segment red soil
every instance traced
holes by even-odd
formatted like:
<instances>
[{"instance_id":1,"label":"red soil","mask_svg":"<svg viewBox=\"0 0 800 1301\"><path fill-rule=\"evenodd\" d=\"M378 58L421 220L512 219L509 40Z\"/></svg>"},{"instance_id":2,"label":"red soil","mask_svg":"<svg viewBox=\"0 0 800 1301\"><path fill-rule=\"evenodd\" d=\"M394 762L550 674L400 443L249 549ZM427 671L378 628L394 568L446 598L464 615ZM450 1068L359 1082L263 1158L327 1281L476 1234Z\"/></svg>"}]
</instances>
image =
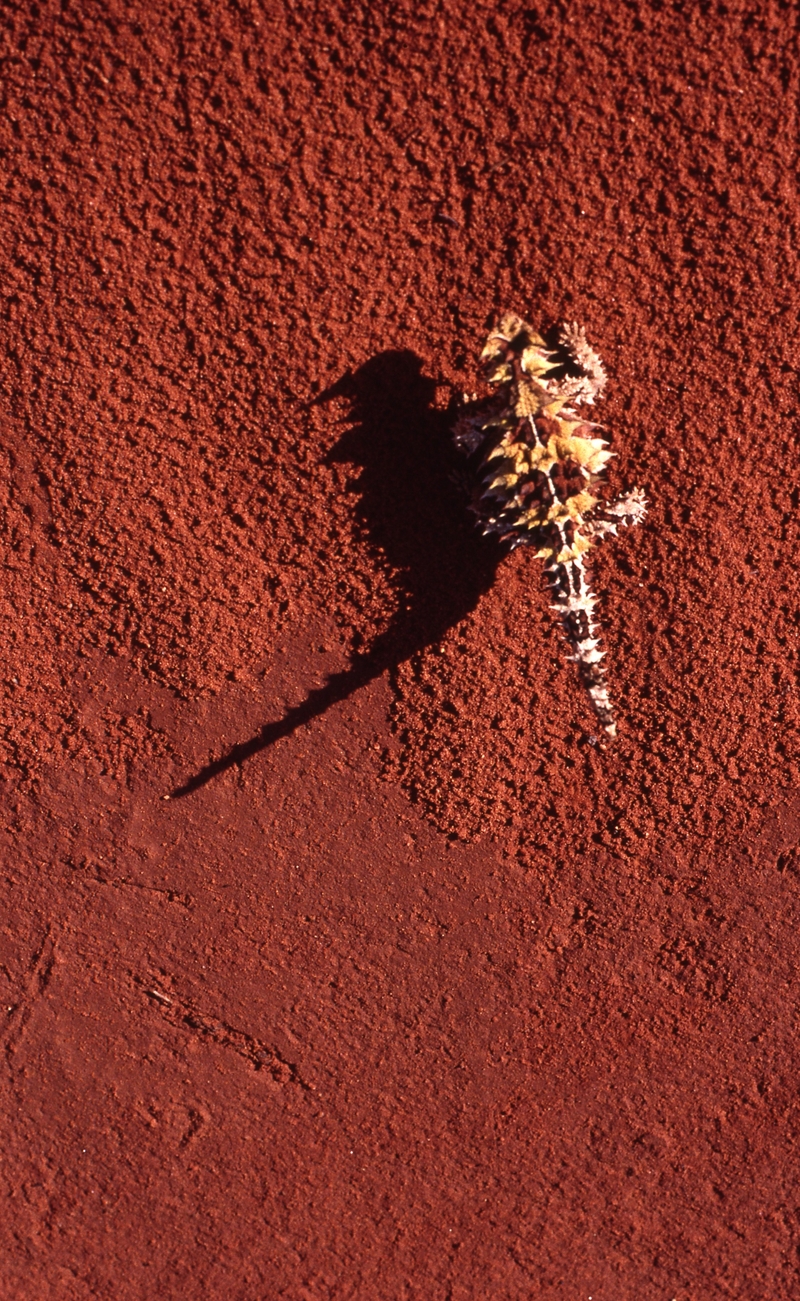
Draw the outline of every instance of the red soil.
<instances>
[{"instance_id":1,"label":"red soil","mask_svg":"<svg viewBox=\"0 0 800 1301\"><path fill-rule=\"evenodd\" d=\"M795 6L777 3L398 4L47 2L3 10L2 450L4 914L0 943L4 1061L0 1292L5 1299L285 1298L289 1301L792 1298L800 1294L798 1018L800 807L797 363L799 50ZM646 526L601 549L595 568L621 736L604 748L554 622L539 561L521 551L505 557L478 538L450 481L446 410L452 388L470 388L487 323L508 308L544 325L580 320L612 376L601 414L616 452L609 488L644 487L652 506Z\"/></svg>"}]
</instances>

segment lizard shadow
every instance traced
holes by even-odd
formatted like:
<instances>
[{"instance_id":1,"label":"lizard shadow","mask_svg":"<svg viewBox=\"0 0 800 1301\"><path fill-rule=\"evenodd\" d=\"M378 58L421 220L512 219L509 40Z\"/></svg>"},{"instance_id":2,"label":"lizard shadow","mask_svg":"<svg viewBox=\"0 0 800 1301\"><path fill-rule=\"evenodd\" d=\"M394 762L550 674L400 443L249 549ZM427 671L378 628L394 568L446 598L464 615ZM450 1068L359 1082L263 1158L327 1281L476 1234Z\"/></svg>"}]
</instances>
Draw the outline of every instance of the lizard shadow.
<instances>
[{"instance_id":1,"label":"lizard shadow","mask_svg":"<svg viewBox=\"0 0 800 1301\"><path fill-rule=\"evenodd\" d=\"M504 549L479 534L451 477L457 458L449 435L454 412L434 409L437 381L423 374L422 362L411 350L390 350L378 354L354 372L349 372L315 399L316 404L342 397L351 404L348 427L326 459L328 463L342 462L361 467L354 484L359 494L357 513L363 533L377 555L383 557L398 593L398 612L384 632L354 654L348 667L331 675L321 687L311 690L303 702L202 768L172 793L172 799L188 795L233 767L238 766L322 714L386 672L393 674L410 657L441 641L446 632L470 613L491 585Z\"/></svg>"}]
</instances>

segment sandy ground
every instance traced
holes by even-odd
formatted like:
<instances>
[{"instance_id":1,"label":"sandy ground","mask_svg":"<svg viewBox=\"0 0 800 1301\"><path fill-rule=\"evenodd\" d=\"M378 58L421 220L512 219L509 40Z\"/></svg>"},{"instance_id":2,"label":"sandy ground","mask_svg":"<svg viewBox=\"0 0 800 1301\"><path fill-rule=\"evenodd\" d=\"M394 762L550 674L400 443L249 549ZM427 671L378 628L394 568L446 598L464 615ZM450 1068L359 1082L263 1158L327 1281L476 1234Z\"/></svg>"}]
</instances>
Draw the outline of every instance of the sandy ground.
<instances>
[{"instance_id":1,"label":"sandy ground","mask_svg":"<svg viewBox=\"0 0 800 1301\"><path fill-rule=\"evenodd\" d=\"M784 3L340 3L48 1L3 9L0 391L2 998L0 1293L11 1301L273 1301L763 1301L800 1295L798 1027L800 888L798 320L798 8ZM543 327L578 319L606 361L611 383L599 414L615 452L608 491L643 487L652 506L645 526L600 549L594 569L620 737L604 744L557 627L539 560L480 539L452 477L452 394L472 389L486 327L507 309Z\"/></svg>"}]
</instances>

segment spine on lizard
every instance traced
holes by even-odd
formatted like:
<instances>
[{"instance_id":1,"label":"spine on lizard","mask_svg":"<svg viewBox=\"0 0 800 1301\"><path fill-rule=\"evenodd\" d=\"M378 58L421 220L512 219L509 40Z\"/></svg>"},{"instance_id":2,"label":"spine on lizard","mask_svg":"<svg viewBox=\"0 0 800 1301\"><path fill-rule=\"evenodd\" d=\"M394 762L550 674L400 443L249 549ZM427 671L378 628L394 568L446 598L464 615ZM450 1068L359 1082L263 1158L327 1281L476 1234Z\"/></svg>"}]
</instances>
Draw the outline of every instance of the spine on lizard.
<instances>
[{"instance_id":1,"label":"spine on lizard","mask_svg":"<svg viewBox=\"0 0 800 1301\"><path fill-rule=\"evenodd\" d=\"M595 608L584 557L592 545L624 524L639 523L647 507L639 489L611 504L603 503L594 491L612 454L597 433L597 426L574 410L580 404L592 404L607 383L602 363L577 325L564 325L556 349L548 349L543 338L518 316L506 315L488 339L481 357L481 374L494 391L487 399L466 402L453 431L455 444L470 460L475 475L472 507L487 534L495 534L513 546L531 545L542 559L572 655L595 708L598 720L607 733L615 735L614 715L604 677Z\"/></svg>"}]
</instances>

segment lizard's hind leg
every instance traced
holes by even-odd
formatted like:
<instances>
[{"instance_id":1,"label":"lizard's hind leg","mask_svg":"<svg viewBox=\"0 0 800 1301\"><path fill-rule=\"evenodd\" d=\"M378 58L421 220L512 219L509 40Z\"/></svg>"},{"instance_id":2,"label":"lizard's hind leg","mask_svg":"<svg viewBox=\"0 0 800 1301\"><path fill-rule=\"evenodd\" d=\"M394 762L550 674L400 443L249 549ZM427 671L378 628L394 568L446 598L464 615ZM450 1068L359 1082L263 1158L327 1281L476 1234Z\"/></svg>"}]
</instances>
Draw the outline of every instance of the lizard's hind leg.
<instances>
[{"instance_id":1,"label":"lizard's hind leg","mask_svg":"<svg viewBox=\"0 0 800 1301\"><path fill-rule=\"evenodd\" d=\"M604 653L599 648L598 630L594 618L596 599L591 592L582 558L562 563L557 563L548 568L547 574L555 599L554 609L559 613L567 639L574 652L570 657L577 665L582 680L590 696L601 727L612 737L616 735L616 725L602 664Z\"/></svg>"},{"instance_id":2,"label":"lizard's hind leg","mask_svg":"<svg viewBox=\"0 0 800 1301\"><path fill-rule=\"evenodd\" d=\"M632 527L642 522L647 514L647 501L642 490L637 488L627 494L622 495L610 503L600 503L594 510L591 518L583 521L582 529L586 536L597 542L608 535L616 535L618 526L622 525Z\"/></svg>"}]
</instances>

